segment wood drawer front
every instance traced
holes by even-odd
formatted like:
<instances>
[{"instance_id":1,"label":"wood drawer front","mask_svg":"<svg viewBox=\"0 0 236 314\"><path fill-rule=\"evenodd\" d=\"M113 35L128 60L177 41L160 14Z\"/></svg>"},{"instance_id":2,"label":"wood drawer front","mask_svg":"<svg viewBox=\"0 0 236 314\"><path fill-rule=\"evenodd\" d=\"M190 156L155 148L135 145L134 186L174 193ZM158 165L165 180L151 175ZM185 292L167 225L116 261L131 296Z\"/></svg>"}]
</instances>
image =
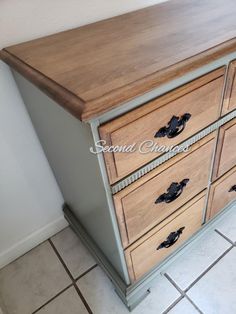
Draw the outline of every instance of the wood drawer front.
<instances>
[{"instance_id":1,"label":"wood drawer front","mask_svg":"<svg viewBox=\"0 0 236 314\"><path fill-rule=\"evenodd\" d=\"M203 212L205 204L205 192L196 197L170 217L167 221L157 227L144 237L132 246L126 250L126 256L130 275L132 282L137 280L149 271L155 266L162 261L188 239L197 231L199 230L202 224ZM177 241L173 245L168 248L162 248L158 250L157 249L168 237L172 232L176 232L183 227L185 228Z\"/></svg>"},{"instance_id":2,"label":"wood drawer front","mask_svg":"<svg viewBox=\"0 0 236 314\"><path fill-rule=\"evenodd\" d=\"M132 243L179 208L185 203L206 188L209 180L211 164L215 140L215 133L203 139L191 147L189 153L183 153L180 160L180 156L176 156L177 161L174 159L170 161L170 165L168 168L168 162L164 166L166 169L161 168L156 170L157 174L138 187L136 186L124 190L114 196L119 226L121 230L123 245L125 247ZM165 193L173 182L179 183L186 179L190 180L183 189L181 195L173 201L169 203L163 202L155 204L157 198Z\"/></svg>"},{"instance_id":3,"label":"wood drawer front","mask_svg":"<svg viewBox=\"0 0 236 314\"><path fill-rule=\"evenodd\" d=\"M223 175L224 174L236 165L236 151L235 147L236 131L236 119L233 119L233 120L221 127L219 135L219 140L218 140L216 156L214 168L213 180Z\"/></svg>"},{"instance_id":4,"label":"wood drawer front","mask_svg":"<svg viewBox=\"0 0 236 314\"><path fill-rule=\"evenodd\" d=\"M224 115L230 112L235 109L236 109L236 61L233 61L230 65L229 71L227 77L227 81L225 94L222 112L222 115Z\"/></svg>"},{"instance_id":5,"label":"wood drawer front","mask_svg":"<svg viewBox=\"0 0 236 314\"><path fill-rule=\"evenodd\" d=\"M176 145L188 138L218 119L221 110L220 106L224 79L224 74L225 68L221 68L206 75L151 102L116 119L101 126L99 130L101 139L105 140L107 145L131 145L135 143L136 152L130 153L104 153L110 184L114 183L143 165L161 155L161 153L155 152L151 152L144 154L140 153L138 149L143 142L152 140L155 144L169 146ZM185 129L177 136L173 138L164 137L160 138L154 138L155 134L163 127L167 126L173 116L180 117L187 113L191 114L191 118L186 124Z\"/></svg>"},{"instance_id":6,"label":"wood drawer front","mask_svg":"<svg viewBox=\"0 0 236 314\"><path fill-rule=\"evenodd\" d=\"M229 172L214 183L212 185L210 189L209 199L208 204L207 217L208 219L212 218L229 204L231 201L236 200L236 191L230 189L236 185L236 167Z\"/></svg>"}]
</instances>

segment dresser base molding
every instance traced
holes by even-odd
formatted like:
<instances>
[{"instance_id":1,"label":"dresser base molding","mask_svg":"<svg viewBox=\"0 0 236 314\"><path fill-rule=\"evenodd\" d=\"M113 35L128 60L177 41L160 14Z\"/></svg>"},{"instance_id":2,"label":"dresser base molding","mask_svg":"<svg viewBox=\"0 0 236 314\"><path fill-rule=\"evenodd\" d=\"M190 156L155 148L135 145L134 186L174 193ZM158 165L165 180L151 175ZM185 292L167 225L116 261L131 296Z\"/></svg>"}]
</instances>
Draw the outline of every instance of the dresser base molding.
<instances>
[{"instance_id":1,"label":"dresser base molding","mask_svg":"<svg viewBox=\"0 0 236 314\"><path fill-rule=\"evenodd\" d=\"M153 280L158 280L157 276L162 276L169 265L173 263L178 258L180 254L184 254L185 251L189 249L189 246L194 244L194 242L205 235L209 230L214 228L214 225L220 221L225 216L229 214L232 209L233 211L236 204L236 201L234 201L228 205L215 217L204 225L199 232L194 235L177 250L166 258L163 262L159 264L147 274L135 283L130 285L125 284L114 268L99 248L85 230L68 205L64 205L63 209L65 217L72 228L93 256L99 265L110 279L114 286L116 292L130 312L152 292L152 284Z\"/></svg>"}]
</instances>

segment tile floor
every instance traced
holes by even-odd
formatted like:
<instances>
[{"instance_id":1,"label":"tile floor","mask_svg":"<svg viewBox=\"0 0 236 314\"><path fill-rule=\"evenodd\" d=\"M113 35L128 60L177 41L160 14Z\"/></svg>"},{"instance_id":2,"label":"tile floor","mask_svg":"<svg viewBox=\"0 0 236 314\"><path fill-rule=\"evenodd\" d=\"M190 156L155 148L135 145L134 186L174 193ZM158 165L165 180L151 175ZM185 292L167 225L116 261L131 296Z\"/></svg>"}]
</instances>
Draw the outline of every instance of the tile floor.
<instances>
[{"instance_id":1,"label":"tile floor","mask_svg":"<svg viewBox=\"0 0 236 314\"><path fill-rule=\"evenodd\" d=\"M86 313L103 314L128 314L128 311L114 292L112 284L71 229L69 227L4 268L0 272L0 314L82 314ZM222 217L221 221L216 223L204 234L181 252L173 262L163 268L161 274L152 282L150 295L134 310L132 314L193 314L197 313L212 314L232 314L236 312L236 207Z\"/></svg>"}]
</instances>

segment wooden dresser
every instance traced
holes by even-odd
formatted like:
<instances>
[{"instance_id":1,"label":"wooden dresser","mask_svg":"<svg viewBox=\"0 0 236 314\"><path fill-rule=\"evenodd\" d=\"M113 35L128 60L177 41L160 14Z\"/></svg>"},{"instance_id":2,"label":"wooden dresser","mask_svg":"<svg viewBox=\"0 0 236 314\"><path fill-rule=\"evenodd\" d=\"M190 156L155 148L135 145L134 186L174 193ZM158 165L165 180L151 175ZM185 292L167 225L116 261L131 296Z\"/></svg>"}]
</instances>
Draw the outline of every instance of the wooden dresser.
<instances>
[{"instance_id":1,"label":"wooden dresser","mask_svg":"<svg viewBox=\"0 0 236 314\"><path fill-rule=\"evenodd\" d=\"M129 309L134 308L150 291L150 283L159 273L162 266L171 260L185 246L211 224L211 218L217 219L234 204L236 197L236 60L236 0L173 0L161 4L78 28L6 48L1 51L1 59L11 67L30 116L65 199L64 211L65 217L93 254L112 281L117 292ZM104 150L96 154L91 151Z\"/></svg>"}]
</instances>

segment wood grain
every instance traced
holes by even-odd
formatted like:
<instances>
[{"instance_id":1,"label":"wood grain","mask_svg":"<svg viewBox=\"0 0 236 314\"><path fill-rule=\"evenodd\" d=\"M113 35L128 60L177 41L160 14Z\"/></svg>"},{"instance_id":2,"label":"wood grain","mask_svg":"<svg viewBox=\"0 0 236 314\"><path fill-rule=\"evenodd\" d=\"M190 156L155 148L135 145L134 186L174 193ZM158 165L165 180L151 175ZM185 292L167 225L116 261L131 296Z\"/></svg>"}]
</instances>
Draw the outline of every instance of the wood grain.
<instances>
[{"instance_id":1,"label":"wood grain","mask_svg":"<svg viewBox=\"0 0 236 314\"><path fill-rule=\"evenodd\" d=\"M191 0L173 0L167 2L92 24L6 48L1 53L2 59L30 80L49 95L55 97L56 90L62 89L57 97L58 103L82 120L88 120L112 109L127 101L177 77L179 77L232 52L236 52L236 6L234 0L211 0L207 1ZM65 100L73 96L78 97L78 104L71 111L70 102Z\"/></svg>"},{"instance_id":2,"label":"wood grain","mask_svg":"<svg viewBox=\"0 0 236 314\"><path fill-rule=\"evenodd\" d=\"M218 141L217 146L216 155L214 164L213 177L213 181L215 180L224 174L236 165L236 152L235 148L236 130L236 119L233 119L233 120L229 122L220 128Z\"/></svg>"},{"instance_id":3,"label":"wood grain","mask_svg":"<svg viewBox=\"0 0 236 314\"><path fill-rule=\"evenodd\" d=\"M122 234L123 246L126 247L132 243L156 225L165 219L184 204L206 188L209 180L211 164L215 142L215 133L200 141L197 145L193 145L188 153L183 153L181 157L177 161L173 160L165 165L166 169L157 169L159 173L151 179L146 180L143 184L138 187L134 185L127 190L125 189L119 193L117 193L114 197L119 227ZM154 204L157 197L166 192L167 188L174 182L180 183L184 179L190 179L182 194L176 200L171 203L166 203Z\"/></svg>"},{"instance_id":4,"label":"wood grain","mask_svg":"<svg viewBox=\"0 0 236 314\"><path fill-rule=\"evenodd\" d=\"M133 282L139 279L154 267L156 266L200 229L202 224L202 219L205 202L205 192L203 192L180 209L161 224L125 251L130 277ZM177 242L172 247L157 250L157 247L164 241L165 241L171 232L176 232L180 227L185 227L182 234Z\"/></svg>"},{"instance_id":5,"label":"wood grain","mask_svg":"<svg viewBox=\"0 0 236 314\"><path fill-rule=\"evenodd\" d=\"M99 132L102 139L106 141L106 145L112 146L127 146L135 143L136 150L131 153L112 153L108 152L104 154L108 174L111 185L162 154L159 152L140 153L139 148L143 142L152 140L156 144L160 146L175 146L193 135L218 119L220 114L225 68L221 68L200 78L146 104L114 120L103 125L99 128ZM186 113L190 113L191 117L187 124L183 132L176 137L172 138L162 137L164 138L154 138L155 133L161 128L167 125L173 116L180 117Z\"/></svg>"},{"instance_id":6,"label":"wood grain","mask_svg":"<svg viewBox=\"0 0 236 314\"><path fill-rule=\"evenodd\" d=\"M207 215L207 220L211 219L212 218L221 211L232 201L236 199L236 192L232 191L233 192L229 192L230 188L235 185L236 185L236 167L235 167L226 174L211 185L208 202Z\"/></svg>"},{"instance_id":7,"label":"wood grain","mask_svg":"<svg viewBox=\"0 0 236 314\"><path fill-rule=\"evenodd\" d=\"M63 87L52 81L36 70L19 61L18 59L7 52L3 50L0 52L0 56L2 60L7 62L9 66L10 66L25 77L27 79L37 86L42 91L59 104L63 107L69 112L76 117L80 119L82 113L84 109L84 102L78 97L71 93Z\"/></svg>"},{"instance_id":8,"label":"wood grain","mask_svg":"<svg viewBox=\"0 0 236 314\"><path fill-rule=\"evenodd\" d=\"M228 73L227 78L226 91L225 89L224 101L222 111L222 116L230 112L235 109L236 109L236 61L235 61L230 64Z\"/></svg>"}]
</instances>

